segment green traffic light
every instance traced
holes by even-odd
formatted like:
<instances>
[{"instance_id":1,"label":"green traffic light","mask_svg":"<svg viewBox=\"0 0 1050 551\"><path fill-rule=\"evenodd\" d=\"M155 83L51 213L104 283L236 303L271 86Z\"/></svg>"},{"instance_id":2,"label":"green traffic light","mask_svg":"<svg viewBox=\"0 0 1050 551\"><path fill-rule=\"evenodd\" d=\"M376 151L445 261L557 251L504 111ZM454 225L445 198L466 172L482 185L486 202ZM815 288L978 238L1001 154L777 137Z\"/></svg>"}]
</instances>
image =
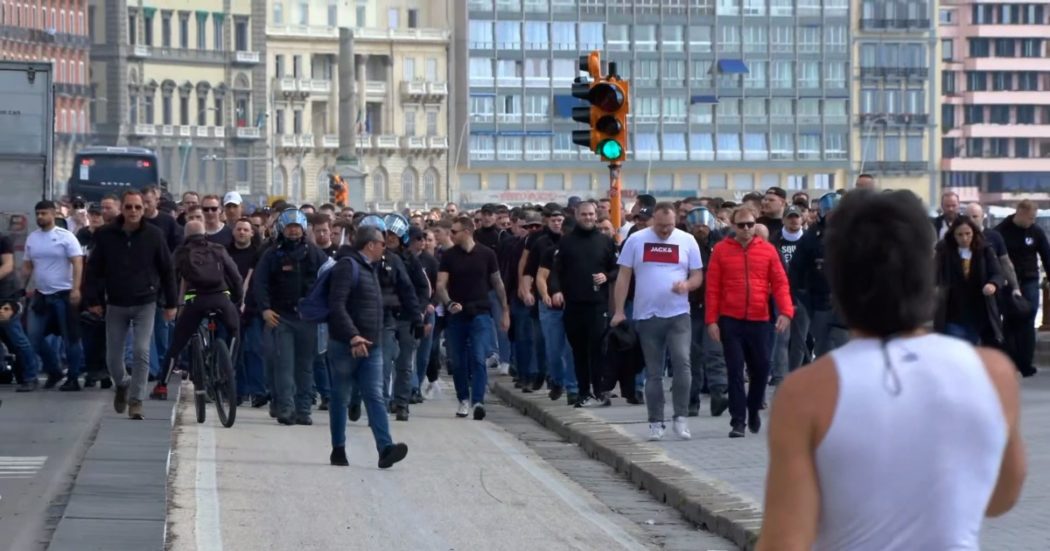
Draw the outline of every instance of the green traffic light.
<instances>
[{"instance_id":1,"label":"green traffic light","mask_svg":"<svg viewBox=\"0 0 1050 551\"><path fill-rule=\"evenodd\" d=\"M623 149L620 143L615 140L609 139L598 144L598 153L607 160L616 160L621 158L623 154Z\"/></svg>"}]
</instances>

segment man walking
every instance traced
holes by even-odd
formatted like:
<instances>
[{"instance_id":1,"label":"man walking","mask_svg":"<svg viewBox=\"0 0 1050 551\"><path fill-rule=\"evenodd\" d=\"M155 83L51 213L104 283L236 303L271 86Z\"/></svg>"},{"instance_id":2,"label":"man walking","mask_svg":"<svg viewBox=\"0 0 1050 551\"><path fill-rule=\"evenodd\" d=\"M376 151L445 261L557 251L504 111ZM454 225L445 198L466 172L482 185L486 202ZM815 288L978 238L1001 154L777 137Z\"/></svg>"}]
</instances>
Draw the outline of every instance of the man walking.
<instances>
[{"instance_id":1,"label":"man walking","mask_svg":"<svg viewBox=\"0 0 1050 551\"><path fill-rule=\"evenodd\" d=\"M690 294L692 331L691 364L691 384L688 416L692 417L699 416L701 389L706 386L710 396L710 412L713 417L720 416L728 407L727 389L728 385L725 361L721 344L711 339L707 333L704 321L704 314L706 286L702 285ZM714 246L725 237L722 226L707 207L698 207L690 211L686 216L686 227L696 240L700 251L702 264L707 268Z\"/></svg>"},{"instance_id":2,"label":"man walking","mask_svg":"<svg viewBox=\"0 0 1050 551\"><path fill-rule=\"evenodd\" d=\"M150 350L158 299L162 301L165 311L164 320L171 321L175 318L177 299L172 258L162 231L144 220L144 203L142 193L128 190L122 197L122 213L113 223L97 231L94 249L89 259L86 282L89 310L98 315L105 315L107 368L116 386L114 409L123 414L126 408L131 419L143 420L142 402L146 397ZM128 377L125 370L124 348L128 333L134 327L132 376Z\"/></svg>"},{"instance_id":3,"label":"man walking","mask_svg":"<svg viewBox=\"0 0 1050 551\"><path fill-rule=\"evenodd\" d=\"M777 387L789 371L793 371L801 366L805 355L808 351L806 343L806 337L809 328L808 319L798 307L798 298L792 293L792 301L796 307L794 316L791 321L790 332L774 334L770 386ZM777 249L786 271L788 271L798 245L804 235L802 213L794 204L785 211L783 228L778 232L771 233L770 243Z\"/></svg>"},{"instance_id":4,"label":"man walking","mask_svg":"<svg viewBox=\"0 0 1050 551\"><path fill-rule=\"evenodd\" d=\"M625 242L618 260L620 267L615 289L615 313L610 324L615 326L626 321L625 304L632 278L637 277L632 313L641 343L646 366L645 396L649 421L649 440L661 440L664 434L664 398L663 379L668 353L671 361L672 377L673 430L680 439L691 439L687 419L691 378L690 361L691 333L689 293L699 288L703 282L702 263L699 247L694 237L675 227L676 213L672 203L658 203L653 209L652 226L634 233Z\"/></svg>"},{"instance_id":5,"label":"man walking","mask_svg":"<svg viewBox=\"0 0 1050 551\"><path fill-rule=\"evenodd\" d=\"M1034 201L1024 200L1018 203L1016 211L996 227L1005 242L1008 254L1016 272L1018 287L1012 290L1013 297L1023 297L1031 309L1023 315L1007 315L1003 334L1008 336L1008 350L1018 370L1026 377L1034 375L1037 371L1033 363L1035 346L1035 322L1040 299L1039 276L1039 261L1041 260L1044 271L1050 270L1050 243L1044 231L1036 223L1038 210Z\"/></svg>"}]
</instances>

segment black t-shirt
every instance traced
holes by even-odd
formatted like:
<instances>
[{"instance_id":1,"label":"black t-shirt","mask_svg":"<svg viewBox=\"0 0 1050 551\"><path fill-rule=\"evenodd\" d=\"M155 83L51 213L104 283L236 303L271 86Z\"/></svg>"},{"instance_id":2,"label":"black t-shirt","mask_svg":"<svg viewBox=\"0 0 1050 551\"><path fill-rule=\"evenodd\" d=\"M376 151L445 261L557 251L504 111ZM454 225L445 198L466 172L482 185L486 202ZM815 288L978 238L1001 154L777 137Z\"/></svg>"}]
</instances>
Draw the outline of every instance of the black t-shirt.
<instances>
[{"instance_id":1,"label":"black t-shirt","mask_svg":"<svg viewBox=\"0 0 1050 551\"><path fill-rule=\"evenodd\" d=\"M770 236L776 235L780 233L783 227L783 218L774 218L765 216L761 216L755 221L766 226L769 232Z\"/></svg>"},{"instance_id":2,"label":"black t-shirt","mask_svg":"<svg viewBox=\"0 0 1050 551\"><path fill-rule=\"evenodd\" d=\"M78 230L75 235L78 241L83 248L90 248L93 242L93 233L89 227L83 227Z\"/></svg>"},{"instance_id":3,"label":"black t-shirt","mask_svg":"<svg viewBox=\"0 0 1050 551\"><path fill-rule=\"evenodd\" d=\"M219 244L227 248L231 247L234 240L232 231L229 227L224 225L219 231L213 234L207 234L206 239L211 242Z\"/></svg>"},{"instance_id":4,"label":"black t-shirt","mask_svg":"<svg viewBox=\"0 0 1050 551\"><path fill-rule=\"evenodd\" d=\"M440 268L439 261L432 255L426 252L421 252L417 257L430 283L432 289L436 289L436 282L437 274Z\"/></svg>"},{"instance_id":5,"label":"black t-shirt","mask_svg":"<svg viewBox=\"0 0 1050 551\"><path fill-rule=\"evenodd\" d=\"M17 268L0 280L0 303L16 298L20 295L20 290L21 286L17 274ZM9 237L5 235L0 235L0 255L9 254L14 254L15 252L13 244Z\"/></svg>"},{"instance_id":6,"label":"black t-shirt","mask_svg":"<svg viewBox=\"0 0 1050 551\"><path fill-rule=\"evenodd\" d=\"M561 235L553 233L548 230L544 230L535 239L530 241L527 247L529 254L523 274L535 278L542 259L545 253L549 250L555 249Z\"/></svg>"},{"instance_id":7,"label":"black t-shirt","mask_svg":"<svg viewBox=\"0 0 1050 551\"><path fill-rule=\"evenodd\" d=\"M235 263L242 278L242 280L247 278L248 272L257 265L260 255L260 247L252 245L242 249L238 248L236 245L232 245L227 248L229 254Z\"/></svg>"},{"instance_id":8,"label":"black t-shirt","mask_svg":"<svg viewBox=\"0 0 1050 551\"><path fill-rule=\"evenodd\" d=\"M475 230L474 235L476 243L481 244L495 251L503 240L510 235L496 225L494 225L487 228L481 227Z\"/></svg>"},{"instance_id":9,"label":"black t-shirt","mask_svg":"<svg viewBox=\"0 0 1050 551\"><path fill-rule=\"evenodd\" d=\"M448 294L451 301L461 304L466 312L488 312L490 308L489 293L491 289L490 275L499 271L496 254L490 248L476 243L474 247L469 253L459 246L446 250L440 262L440 271L448 273Z\"/></svg>"}]
</instances>

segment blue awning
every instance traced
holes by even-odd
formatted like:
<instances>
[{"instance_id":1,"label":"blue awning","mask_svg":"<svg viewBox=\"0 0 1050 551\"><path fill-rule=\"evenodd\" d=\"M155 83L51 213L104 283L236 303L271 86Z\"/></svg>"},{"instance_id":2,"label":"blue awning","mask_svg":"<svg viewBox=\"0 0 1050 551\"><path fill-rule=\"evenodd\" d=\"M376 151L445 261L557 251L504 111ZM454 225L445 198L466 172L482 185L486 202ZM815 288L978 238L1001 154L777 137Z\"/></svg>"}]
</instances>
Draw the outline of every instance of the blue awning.
<instances>
[{"instance_id":1,"label":"blue awning","mask_svg":"<svg viewBox=\"0 0 1050 551\"><path fill-rule=\"evenodd\" d=\"M714 104L719 102L717 96L711 95L693 95L690 99L690 104Z\"/></svg>"},{"instance_id":2,"label":"blue awning","mask_svg":"<svg viewBox=\"0 0 1050 551\"><path fill-rule=\"evenodd\" d=\"M535 136L548 137L553 136L553 131L540 131L528 130L524 133L528 136Z\"/></svg>"},{"instance_id":3,"label":"blue awning","mask_svg":"<svg viewBox=\"0 0 1050 551\"><path fill-rule=\"evenodd\" d=\"M502 131L498 132L498 136L517 137L521 137L527 134L523 131Z\"/></svg>"},{"instance_id":4,"label":"blue awning","mask_svg":"<svg viewBox=\"0 0 1050 551\"><path fill-rule=\"evenodd\" d=\"M721 74L748 74L749 71L744 61L736 59L725 59L723 60L719 60L717 64L718 72Z\"/></svg>"},{"instance_id":5,"label":"blue awning","mask_svg":"<svg viewBox=\"0 0 1050 551\"><path fill-rule=\"evenodd\" d=\"M496 95L495 93L485 92L470 92L469 96L474 97L495 97Z\"/></svg>"},{"instance_id":6,"label":"blue awning","mask_svg":"<svg viewBox=\"0 0 1050 551\"><path fill-rule=\"evenodd\" d=\"M471 129L470 134L473 135L478 135L493 136L497 133L493 130L477 130Z\"/></svg>"},{"instance_id":7,"label":"blue awning","mask_svg":"<svg viewBox=\"0 0 1050 551\"><path fill-rule=\"evenodd\" d=\"M558 117L571 118L573 107L587 106L581 100L570 95L554 95L555 111Z\"/></svg>"}]
</instances>

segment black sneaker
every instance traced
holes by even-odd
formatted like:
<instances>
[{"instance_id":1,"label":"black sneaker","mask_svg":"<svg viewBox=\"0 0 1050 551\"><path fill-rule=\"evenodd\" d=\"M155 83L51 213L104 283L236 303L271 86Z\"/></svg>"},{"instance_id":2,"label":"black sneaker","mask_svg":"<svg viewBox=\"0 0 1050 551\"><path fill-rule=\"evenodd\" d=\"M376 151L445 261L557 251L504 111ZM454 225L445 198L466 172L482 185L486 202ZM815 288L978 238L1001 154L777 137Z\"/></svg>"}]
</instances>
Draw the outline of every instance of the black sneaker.
<instances>
[{"instance_id":1,"label":"black sneaker","mask_svg":"<svg viewBox=\"0 0 1050 551\"><path fill-rule=\"evenodd\" d=\"M542 389L544 384L544 379L541 377L536 377L532 383L531 387L533 391L538 391Z\"/></svg>"},{"instance_id":2,"label":"black sneaker","mask_svg":"<svg viewBox=\"0 0 1050 551\"><path fill-rule=\"evenodd\" d=\"M330 402L329 403L329 398L325 397L321 397L321 402L318 408L319 411L328 411Z\"/></svg>"},{"instance_id":3,"label":"black sneaker","mask_svg":"<svg viewBox=\"0 0 1050 551\"><path fill-rule=\"evenodd\" d=\"M523 393L533 393L534 391L531 385L527 384L524 385L518 388L520 388L522 392Z\"/></svg>"},{"instance_id":4,"label":"black sneaker","mask_svg":"<svg viewBox=\"0 0 1050 551\"><path fill-rule=\"evenodd\" d=\"M297 415L295 419L295 425L302 425L307 426L314 425L311 416L307 415Z\"/></svg>"},{"instance_id":5,"label":"black sneaker","mask_svg":"<svg viewBox=\"0 0 1050 551\"><path fill-rule=\"evenodd\" d=\"M598 407L611 407L612 403L611 404L610 392L606 392L604 393L600 393L596 400L597 404L595 405Z\"/></svg>"},{"instance_id":6,"label":"black sneaker","mask_svg":"<svg viewBox=\"0 0 1050 551\"><path fill-rule=\"evenodd\" d=\"M354 422L358 421L361 417L362 413L361 403L356 403L351 405L348 409L348 417L349 421Z\"/></svg>"},{"instance_id":7,"label":"black sneaker","mask_svg":"<svg viewBox=\"0 0 1050 551\"><path fill-rule=\"evenodd\" d=\"M36 391L39 387L39 381L35 378L34 378L20 384L16 389L16 393L24 393Z\"/></svg>"},{"instance_id":8,"label":"black sneaker","mask_svg":"<svg viewBox=\"0 0 1050 551\"><path fill-rule=\"evenodd\" d=\"M473 416L474 420L482 421L485 417L486 413L483 403L478 403L473 406Z\"/></svg>"},{"instance_id":9,"label":"black sneaker","mask_svg":"<svg viewBox=\"0 0 1050 551\"><path fill-rule=\"evenodd\" d=\"M103 389L108 389L112 387L113 385L113 381L109 377L105 377L100 380L100 388Z\"/></svg>"},{"instance_id":10,"label":"black sneaker","mask_svg":"<svg viewBox=\"0 0 1050 551\"><path fill-rule=\"evenodd\" d=\"M548 396L552 401L556 401L562 397L564 390L562 386L553 385L550 389Z\"/></svg>"},{"instance_id":11,"label":"black sneaker","mask_svg":"<svg viewBox=\"0 0 1050 551\"><path fill-rule=\"evenodd\" d=\"M636 390L635 395L635 399L638 405L644 405L645 403L645 394L643 390Z\"/></svg>"},{"instance_id":12,"label":"black sneaker","mask_svg":"<svg viewBox=\"0 0 1050 551\"><path fill-rule=\"evenodd\" d=\"M517 389L522 389L525 385L524 381L520 379L516 379L514 382L514 388Z\"/></svg>"},{"instance_id":13,"label":"black sneaker","mask_svg":"<svg viewBox=\"0 0 1050 551\"><path fill-rule=\"evenodd\" d=\"M93 388L97 386L97 379L91 376L86 376L83 384L83 388Z\"/></svg>"},{"instance_id":14,"label":"black sneaker","mask_svg":"<svg viewBox=\"0 0 1050 551\"><path fill-rule=\"evenodd\" d=\"M748 423L748 428L752 434L757 434L760 430L762 424L760 414L757 412L753 412L749 414Z\"/></svg>"},{"instance_id":15,"label":"black sneaker","mask_svg":"<svg viewBox=\"0 0 1050 551\"><path fill-rule=\"evenodd\" d=\"M277 416L278 423L282 425L291 426L296 424L296 420L290 417L285 417Z\"/></svg>"},{"instance_id":16,"label":"black sneaker","mask_svg":"<svg viewBox=\"0 0 1050 551\"><path fill-rule=\"evenodd\" d=\"M401 461L407 456L408 448L406 444L402 443L396 443L385 447L380 454L378 465L379 469L386 469Z\"/></svg>"},{"instance_id":17,"label":"black sneaker","mask_svg":"<svg viewBox=\"0 0 1050 551\"><path fill-rule=\"evenodd\" d=\"M269 395L257 395L252 397L251 404L251 408L261 408L267 405L270 401Z\"/></svg>"},{"instance_id":18,"label":"black sneaker","mask_svg":"<svg viewBox=\"0 0 1050 551\"><path fill-rule=\"evenodd\" d=\"M744 427L743 425L733 425L729 435L730 438L742 438L745 436Z\"/></svg>"},{"instance_id":19,"label":"black sneaker","mask_svg":"<svg viewBox=\"0 0 1050 551\"><path fill-rule=\"evenodd\" d=\"M63 375L48 375L48 376L43 388L46 389L52 389L56 387L59 382L63 380Z\"/></svg>"},{"instance_id":20,"label":"black sneaker","mask_svg":"<svg viewBox=\"0 0 1050 551\"><path fill-rule=\"evenodd\" d=\"M569 392L571 393L567 393L567 404L570 406L574 406L581 401L580 397L578 393L573 393Z\"/></svg>"},{"instance_id":21,"label":"black sneaker","mask_svg":"<svg viewBox=\"0 0 1050 551\"><path fill-rule=\"evenodd\" d=\"M413 390L409 400L409 403L413 405L423 403L424 399L420 390L418 389Z\"/></svg>"},{"instance_id":22,"label":"black sneaker","mask_svg":"<svg viewBox=\"0 0 1050 551\"><path fill-rule=\"evenodd\" d=\"M694 402L696 403L691 402L688 407L687 417L699 417L700 402Z\"/></svg>"},{"instance_id":23,"label":"black sneaker","mask_svg":"<svg viewBox=\"0 0 1050 551\"><path fill-rule=\"evenodd\" d=\"M724 392L713 391L710 398L710 412L713 417L719 417L725 412L729 405L729 401Z\"/></svg>"},{"instance_id":24,"label":"black sneaker","mask_svg":"<svg viewBox=\"0 0 1050 551\"><path fill-rule=\"evenodd\" d=\"M330 464L336 466L349 466L348 459L345 450L345 446L340 446L338 447L334 447L330 455Z\"/></svg>"},{"instance_id":25,"label":"black sneaker","mask_svg":"<svg viewBox=\"0 0 1050 551\"><path fill-rule=\"evenodd\" d=\"M80 391L81 387L77 378L67 378L66 382L59 386L58 390L63 392L76 391Z\"/></svg>"},{"instance_id":26,"label":"black sneaker","mask_svg":"<svg viewBox=\"0 0 1050 551\"><path fill-rule=\"evenodd\" d=\"M398 421L402 421L407 422L409 419L409 412L407 408L400 407L402 408L397 408L395 415L395 419Z\"/></svg>"},{"instance_id":27,"label":"black sneaker","mask_svg":"<svg viewBox=\"0 0 1050 551\"><path fill-rule=\"evenodd\" d=\"M125 412L127 405L127 398L128 386L117 386L114 398L113 405L116 412L122 414Z\"/></svg>"},{"instance_id":28,"label":"black sneaker","mask_svg":"<svg viewBox=\"0 0 1050 551\"><path fill-rule=\"evenodd\" d=\"M1021 375L1026 378L1032 377L1038 373L1038 369L1033 366L1026 366L1028 367L1019 368Z\"/></svg>"}]
</instances>

